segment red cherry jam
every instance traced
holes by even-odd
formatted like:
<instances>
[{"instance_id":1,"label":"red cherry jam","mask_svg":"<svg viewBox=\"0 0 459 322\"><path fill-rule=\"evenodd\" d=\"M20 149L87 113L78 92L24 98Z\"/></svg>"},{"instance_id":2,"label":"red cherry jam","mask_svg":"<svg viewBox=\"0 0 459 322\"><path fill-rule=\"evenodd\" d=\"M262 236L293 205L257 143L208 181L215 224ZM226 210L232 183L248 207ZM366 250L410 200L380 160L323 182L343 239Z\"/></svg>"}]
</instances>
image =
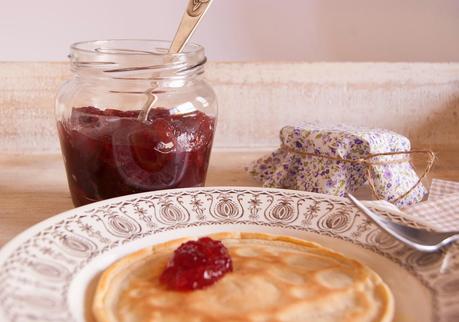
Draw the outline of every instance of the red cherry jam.
<instances>
[{"instance_id":1,"label":"red cherry jam","mask_svg":"<svg viewBox=\"0 0 459 322\"><path fill-rule=\"evenodd\" d=\"M214 133L214 119L199 111L183 114L171 114L168 109L160 108L152 109L149 113L146 121L138 120L140 110L124 111L112 109L101 110L94 107L73 108L69 120L57 122L62 151L64 158L70 190L74 205L78 206L105 199L135 193L163 189L202 186L205 181Z\"/></svg>"},{"instance_id":2,"label":"red cherry jam","mask_svg":"<svg viewBox=\"0 0 459 322\"><path fill-rule=\"evenodd\" d=\"M220 279L227 273L233 270L231 258L227 249L222 242L214 240L208 237L204 237L194 241L189 241L183 244L177 249L176 249L172 258L160 277L160 282L167 286L168 288L179 291L189 291L204 288L213 284Z\"/></svg>"}]
</instances>

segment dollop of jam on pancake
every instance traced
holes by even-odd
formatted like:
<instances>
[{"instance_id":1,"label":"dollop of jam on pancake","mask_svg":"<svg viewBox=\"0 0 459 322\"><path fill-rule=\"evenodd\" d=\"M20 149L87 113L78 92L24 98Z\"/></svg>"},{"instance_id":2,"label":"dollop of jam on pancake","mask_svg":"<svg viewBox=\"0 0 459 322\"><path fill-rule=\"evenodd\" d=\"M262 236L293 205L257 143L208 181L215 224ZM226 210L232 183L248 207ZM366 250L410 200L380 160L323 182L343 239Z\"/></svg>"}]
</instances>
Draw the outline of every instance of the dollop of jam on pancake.
<instances>
[{"instance_id":1,"label":"dollop of jam on pancake","mask_svg":"<svg viewBox=\"0 0 459 322\"><path fill-rule=\"evenodd\" d=\"M194 241L189 241L181 245L175 250L173 255L160 277L160 282L168 288L179 291L190 291L204 288L215 283L227 273L232 272L233 268L232 261L228 251L221 241L214 240L208 237L204 237Z\"/></svg>"}]
</instances>

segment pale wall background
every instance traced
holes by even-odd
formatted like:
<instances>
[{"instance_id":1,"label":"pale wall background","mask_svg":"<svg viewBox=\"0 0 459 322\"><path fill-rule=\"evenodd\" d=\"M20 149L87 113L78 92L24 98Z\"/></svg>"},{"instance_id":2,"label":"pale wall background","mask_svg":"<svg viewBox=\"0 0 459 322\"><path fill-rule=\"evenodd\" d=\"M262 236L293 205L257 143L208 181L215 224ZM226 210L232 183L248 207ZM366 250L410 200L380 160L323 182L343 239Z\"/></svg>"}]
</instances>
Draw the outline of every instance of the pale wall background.
<instances>
[{"instance_id":1,"label":"pale wall background","mask_svg":"<svg viewBox=\"0 0 459 322\"><path fill-rule=\"evenodd\" d=\"M459 0L215 0L213 6L193 40L206 46L210 60L279 61L411 61L442 62L459 61ZM112 38L146 38L169 39L173 37L187 0L77 0L0 0L0 61L36 60L64 60L70 43L82 40Z\"/></svg>"}]
</instances>

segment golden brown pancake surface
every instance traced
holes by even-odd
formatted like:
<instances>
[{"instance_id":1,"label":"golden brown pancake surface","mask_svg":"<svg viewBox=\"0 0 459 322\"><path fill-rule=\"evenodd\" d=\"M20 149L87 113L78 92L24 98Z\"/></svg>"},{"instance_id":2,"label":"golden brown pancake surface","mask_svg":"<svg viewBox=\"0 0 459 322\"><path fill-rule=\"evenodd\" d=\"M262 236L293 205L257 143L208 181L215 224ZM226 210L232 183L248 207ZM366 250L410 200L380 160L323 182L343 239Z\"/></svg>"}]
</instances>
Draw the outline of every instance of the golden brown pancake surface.
<instances>
[{"instance_id":1,"label":"golden brown pancake surface","mask_svg":"<svg viewBox=\"0 0 459 322\"><path fill-rule=\"evenodd\" d=\"M159 282L159 277L176 248L188 239L183 239L165 243L132 254L122 259L107 269L102 276L97 288L93 308L96 319L100 322L137 322L188 321L193 322L228 321L281 322L296 321L327 322L342 321L364 322L391 321L393 314L393 296L377 274L358 262L314 243L288 237L254 233L222 233L209 236L221 240L228 249L233 260L233 272L227 274L220 280L205 289L185 292L170 290Z\"/></svg>"}]
</instances>

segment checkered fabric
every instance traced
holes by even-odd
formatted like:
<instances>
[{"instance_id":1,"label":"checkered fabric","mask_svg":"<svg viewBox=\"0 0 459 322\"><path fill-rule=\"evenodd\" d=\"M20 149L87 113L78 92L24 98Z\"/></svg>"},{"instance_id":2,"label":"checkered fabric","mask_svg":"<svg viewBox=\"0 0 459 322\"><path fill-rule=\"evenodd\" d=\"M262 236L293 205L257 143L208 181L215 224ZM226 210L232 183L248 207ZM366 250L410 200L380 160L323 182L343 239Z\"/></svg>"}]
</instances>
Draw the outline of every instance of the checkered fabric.
<instances>
[{"instance_id":1,"label":"checkered fabric","mask_svg":"<svg viewBox=\"0 0 459 322\"><path fill-rule=\"evenodd\" d=\"M430 190L428 200L403 209L403 212L409 217L411 217L426 224L435 230L440 231L450 231L459 230L459 182L455 182L437 179L433 179Z\"/></svg>"},{"instance_id":2,"label":"checkered fabric","mask_svg":"<svg viewBox=\"0 0 459 322\"><path fill-rule=\"evenodd\" d=\"M438 179L433 179L432 182L429 192L428 199L430 201L434 201L438 199L447 195L455 193L459 193L459 182L450 181Z\"/></svg>"}]
</instances>

